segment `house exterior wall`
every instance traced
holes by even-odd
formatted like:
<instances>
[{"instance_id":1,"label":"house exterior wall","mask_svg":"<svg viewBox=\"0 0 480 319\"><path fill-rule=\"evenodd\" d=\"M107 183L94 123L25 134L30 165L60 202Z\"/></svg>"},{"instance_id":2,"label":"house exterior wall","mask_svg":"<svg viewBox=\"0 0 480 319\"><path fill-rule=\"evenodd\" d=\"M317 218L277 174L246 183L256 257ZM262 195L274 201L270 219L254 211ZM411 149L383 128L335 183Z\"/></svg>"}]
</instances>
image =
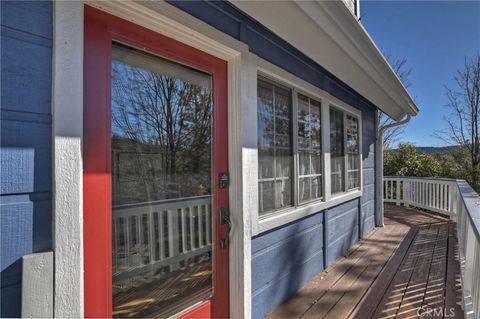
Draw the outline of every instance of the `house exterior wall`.
<instances>
[{"instance_id":1,"label":"house exterior wall","mask_svg":"<svg viewBox=\"0 0 480 319\"><path fill-rule=\"evenodd\" d=\"M251 52L263 59L314 85L362 112L362 196L334 207L261 234L252 238L252 318L261 318L290 297L316 275L341 256L355 243L375 227L375 146L376 126L375 113L376 107L324 69L260 24L230 4L222 2L171 2L169 3L239 40L247 44Z\"/></svg>"},{"instance_id":2,"label":"house exterior wall","mask_svg":"<svg viewBox=\"0 0 480 319\"><path fill-rule=\"evenodd\" d=\"M51 227L52 195L52 127L51 102L52 38L52 3L48 1L1 1L1 143L0 158L1 162L0 245L1 273L1 317L20 317L21 297L21 259L23 255L51 249L52 241Z\"/></svg>"},{"instance_id":3,"label":"house exterior wall","mask_svg":"<svg viewBox=\"0 0 480 319\"><path fill-rule=\"evenodd\" d=\"M26 254L51 249L52 174L51 89L52 6L50 2L10 2L2 1L2 154L1 214L2 282L2 316L20 316L21 267L20 258ZM192 15L249 46L251 52L271 63L328 92L333 96L362 111L362 127L363 193L361 197L259 235L252 239L252 314L254 318L262 317L293 294L315 275L344 253L354 243L374 227L375 185L374 162L375 106L348 87L327 71L290 45L228 3L220 2L173 2L172 5Z\"/></svg>"}]
</instances>

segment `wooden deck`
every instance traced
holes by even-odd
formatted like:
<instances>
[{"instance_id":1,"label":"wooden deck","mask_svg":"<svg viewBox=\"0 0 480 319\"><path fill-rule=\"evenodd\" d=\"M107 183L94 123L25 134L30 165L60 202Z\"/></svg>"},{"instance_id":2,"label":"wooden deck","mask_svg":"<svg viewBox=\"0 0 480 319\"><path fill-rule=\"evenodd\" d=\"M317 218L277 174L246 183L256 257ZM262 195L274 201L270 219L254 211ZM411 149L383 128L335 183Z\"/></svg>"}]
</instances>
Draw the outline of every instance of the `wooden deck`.
<instances>
[{"instance_id":1,"label":"wooden deck","mask_svg":"<svg viewBox=\"0 0 480 319\"><path fill-rule=\"evenodd\" d=\"M464 318L463 312L460 306L461 298L458 255L455 224L446 219L401 206L388 206L385 211L385 227L376 229L354 246L347 255L339 259L318 275L287 302L276 309L268 318L398 318L416 318L419 314L426 318Z\"/></svg>"}]
</instances>

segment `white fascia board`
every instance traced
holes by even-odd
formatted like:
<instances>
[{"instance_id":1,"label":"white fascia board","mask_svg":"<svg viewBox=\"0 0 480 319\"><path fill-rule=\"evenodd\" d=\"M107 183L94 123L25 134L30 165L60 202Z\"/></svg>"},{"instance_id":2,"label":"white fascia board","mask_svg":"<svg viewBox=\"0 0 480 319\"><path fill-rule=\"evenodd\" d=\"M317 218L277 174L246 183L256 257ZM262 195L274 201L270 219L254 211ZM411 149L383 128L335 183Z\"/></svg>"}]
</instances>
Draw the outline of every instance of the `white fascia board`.
<instances>
[{"instance_id":1,"label":"white fascia board","mask_svg":"<svg viewBox=\"0 0 480 319\"><path fill-rule=\"evenodd\" d=\"M414 115L419 112L417 106L397 76L365 30L342 2L338 1L237 1L233 0L233 4L265 26L284 40L288 42L369 100L394 119L399 120L406 114Z\"/></svg>"}]
</instances>

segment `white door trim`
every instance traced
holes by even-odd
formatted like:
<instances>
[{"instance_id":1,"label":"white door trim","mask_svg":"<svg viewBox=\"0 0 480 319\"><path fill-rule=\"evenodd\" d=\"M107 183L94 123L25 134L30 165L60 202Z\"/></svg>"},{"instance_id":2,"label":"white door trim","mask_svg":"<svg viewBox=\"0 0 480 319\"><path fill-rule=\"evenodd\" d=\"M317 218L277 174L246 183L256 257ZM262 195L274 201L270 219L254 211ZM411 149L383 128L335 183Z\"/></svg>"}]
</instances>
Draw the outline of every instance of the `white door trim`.
<instances>
[{"instance_id":1,"label":"white door trim","mask_svg":"<svg viewBox=\"0 0 480 319\"><path fill-rule=\"evenodd\" d=\"M84 23L83 17L84 7L82 1L55 1L53 5L53 22L52 99L53 168L53 192L52 215L54 262L54 285L53 289L54 301L54 317L74 318L84 317L83 246L83 181L82 158L83 116L83 33Z\"/></svg>"}]
</instances>

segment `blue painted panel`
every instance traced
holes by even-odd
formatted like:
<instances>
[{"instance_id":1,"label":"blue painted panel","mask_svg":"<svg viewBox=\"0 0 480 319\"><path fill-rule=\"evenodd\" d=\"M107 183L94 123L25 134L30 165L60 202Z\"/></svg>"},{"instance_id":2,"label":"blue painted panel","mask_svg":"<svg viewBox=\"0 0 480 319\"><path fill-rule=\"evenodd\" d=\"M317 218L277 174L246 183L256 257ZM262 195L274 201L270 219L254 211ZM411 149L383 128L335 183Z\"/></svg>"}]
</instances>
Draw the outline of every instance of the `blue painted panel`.
<instances>
[{"instance_id":1,"label":"blue painted panel","mask_svg":"<svg viewBox=\"0 0 480 319\"><path fill-rule=\"evenodd\" d=\"M11 285L6 287L2 287L0 295L1 305L1 309L0 313L2 318L7 318L20 317L21 309L21 284Z\"/></svg>"},{"instance_id":2,"label":"blue painted panel","mask_svg":"<svg viewBox=\"0 0 480 319\"><path fill-rule=\"evenodd\" d=\"M2 256L0 266L1 264L1 272L24 255L33 252L33 239L32 235L33 231L33 202L17 202L14 200L9 203L2 195L2 202L0 205L0 211L1 223L0 227L1 231L0 238Z\"/></svg>"},{"instance_id":3,"label":"blue painted panel","mask_svg":"<svg viewBox=\"0 0 480 319\"><path fill-rule=\"evenodd\" d=\"M329 89L329 93L334 96L342 100L346 103L350 105L356 106L360 103L358 103L359 97L354 91L345 84L338 80L334 79L330 79L328 87Z\"/></svg>"},{"instance_id":4,"label":"blue painted panel","mask_svg":"<svg viewBox=\"0 0 480 319\"><path fill-rule=\"evenodd\" d=\"M336 216L344 214L346 211L350 211L358 208L358 200L351 200L351 201L338 205L329 209L328 210L328 219L332 219Z\"/></svg>"},{"instance_id":5,"label":"blue painted panel","mask_svg":"<svg viewBox=\"0 0 480 319\"><path fill-rule=\"evenodd\" d=\"M281 304L290 298L302 287L306 284L317 274L323 270L323 252L319 251L314 255L310 256L303 264L297 266L296 270L282 277L253 293L252 298L252 318L257 319L262 318L268 314Z\"/></svg>"},{"instance_id":6,"label":"blue painted panel","mask_svg":"<svg viewBox=\"0 0 480 319\"><path fill-rule=\"evenodd\" d=\"M358 225L356 225L345 233L343 233L331 243L330 242L328 248L327 261L327 266L334 262L337 258L341 257L360 239L358 238L359 234Z\"/></svg>"},{"instance_id":7,"label":"blue painted panel","mask_svg":"<svg viewBox=\"0 0 480 319\"><path fill-rule=\"evenodd\" d=\"M373 184L366 184L368 185L363 185L363 195L360 199L361 205L362 205L370 201L373 201L375 198L375 185Z\"/></svg>"},{"instance_id":8,"label":"blue painted panel","mask_svg":"<svg viewBox=\"0 0 480 319\"><path fill-rule=\"evenodd\" d=\"M290 297L317 274L323 270L324 259L323 244L323 213L318 213L268 232L252 239L252 278L253 318L261 318Z\"/></svg>"},{"instance_id":9,"label":"blue painted panel","mask_svg":"<svg viewBox=\"0 0 480 319\"><path fill-rule=\"evenodd\" d=\"M323 223L323 218L322 214L315 214L302 219L296 221L273 230L263 233L259 236L252 238L252 248L251 246L252 255L256 254L259 251L267 248L283 240L287 240L288 238L296 235L297 233L319 225Z\"/></svg>"},{"instance_id":10,"label":"blue painted panel","mask_svg":"<svg viewBox=\"0 0 480 319\"><path fill-rule=\"evenodd\" d=\"M0 160L1 164L0 205L1 317L20 317L21 289L21 259L23 255L52 249L51 197L52 153L51 100L52 38L52 1L1 1L1 90L1 131Z\"/></svg>"},{"instance_id":11,"label":"blue painted panel","mask_svg":"<svg viewBox=\"0 0 480 319\"><path fill-rule=\"evenodd\" d=\"M34 160L33 167L33 171L23 172L21 177L25 176L29 179L27 181L17 182L9 180L2 181L2 194L10 194L27 193L32 191L31 187L32 183L34 192L51 192L52 156L52 138L51 125L43 123L32 123L12 121L2 121L1 132L1 141L2 149L7 149L11 156L22 158L33 152ZM21 173L17 171L9 172L3 176L14 179ZM13 155L16 151L19 154Z\"/></svg>"},{"instance_id":12,"label":"blue painted panel","mask_svg":"<svg viewBox=\"0 0 480 319\"><path fill-rule=\"evenodd\" d=\"M52 38L52 1L1 1L1 24L8 27L44 37L50 39Z\"/></svg>"},{"instance_id":13,"label":"blue painted panel","mask_svg":"<svg viewBox=\"0 0 480 319\"><path fill-rule=\"evenodd\" d=\"M0 147L0 174L2 177L0 181L0 194L15 193L20 193L33 192L34 157L35 155L34 148L4 147Z\"/></svg>"},{"instance_id":14,"label":"blue painted panel","mask_svg":"<svg viewBox=\"0 0 480 319\"><path fill-rule=\"evenodd\" d=\"M36 113L51 114L51 70L52 66L51 55L51 48L8 37L2 35L1 40L1 45L2 49L1 60L2 69L1 76L1 90L2 110L7 110L22 111L32 113Z\"/></svg>"},{"instance_id":15,"label":"blue painted panel","mask_svg":"<svg viewBox=\"0 0 480 319\"><path fill-rule=\"evenodd\" d=\"M372 168L367 168L363 170L363 185L371 185L375 183L375 178L376 178L375 174L375 170Z\"/></svg>"},{"instance_id":16,"label":"blue painted panel","mask_svg":"<svg viewBox=\"0 0 480 319\"><path fill-rule=\"evenodd\" d=\"M364 237L370 232L374 229L375 225L375 221L374 216L368 216L363 222L362 237Z\"/></svg>"},{"instance_id":17,"label":"blue painted panel","mask_svg":"<svg viewBox=\"0 0 480 319\"><path fill-rule=\"evenodd\" d=\"M329 230L328 237L328 241L329 245L341 237L348 233L352 229L358 225L358 203L356 207L350 210L346 210L340 214L333 216L330 214L330 210L327 214L327 219Z\"/></svg>"},{"instance_id":18,"label":"blue painted panel","mask_svg":"<svg viewBox=\"0 0 480 319\"><path fill-rule=\"evenodd\" d=\"M276 243L269 247L256 253L252 257L252 290L255 291L290 273L295 273L300 265L306 260L323 249L323 229L321 224L304 231L299 232L294 236Z\"/></svg>"},{"instance_id":19,"label":"blue painted panel","mask_svg":"<svg viewBox=\"0 0 480 319\"><path fill-rule=\"evenodd\" d=\"M366 145L370 147L367 153L366 151L362 157L363 163L362 161L363 168L374 168L375 166L375 161L374 144ZM373 142L375 141L370 138L367 138L367 142ZM364 134L363 139L364 139L368 136L366 136Z\"/></svg>"},{"instance_id":20,"label":"blue painted panel","mask_svg":"<svg viewBox=\"0 0 480 319\"><path fill-rule=\"evenodd\" d=\"M356 199L338 206L327 211L326 220L328 232L327 235L327 252L326 257L327 265L330 265L333 261L346 253L359 239L359 213L358 209L359 201L360 200Z\"/></svg>"}]
</instances>

